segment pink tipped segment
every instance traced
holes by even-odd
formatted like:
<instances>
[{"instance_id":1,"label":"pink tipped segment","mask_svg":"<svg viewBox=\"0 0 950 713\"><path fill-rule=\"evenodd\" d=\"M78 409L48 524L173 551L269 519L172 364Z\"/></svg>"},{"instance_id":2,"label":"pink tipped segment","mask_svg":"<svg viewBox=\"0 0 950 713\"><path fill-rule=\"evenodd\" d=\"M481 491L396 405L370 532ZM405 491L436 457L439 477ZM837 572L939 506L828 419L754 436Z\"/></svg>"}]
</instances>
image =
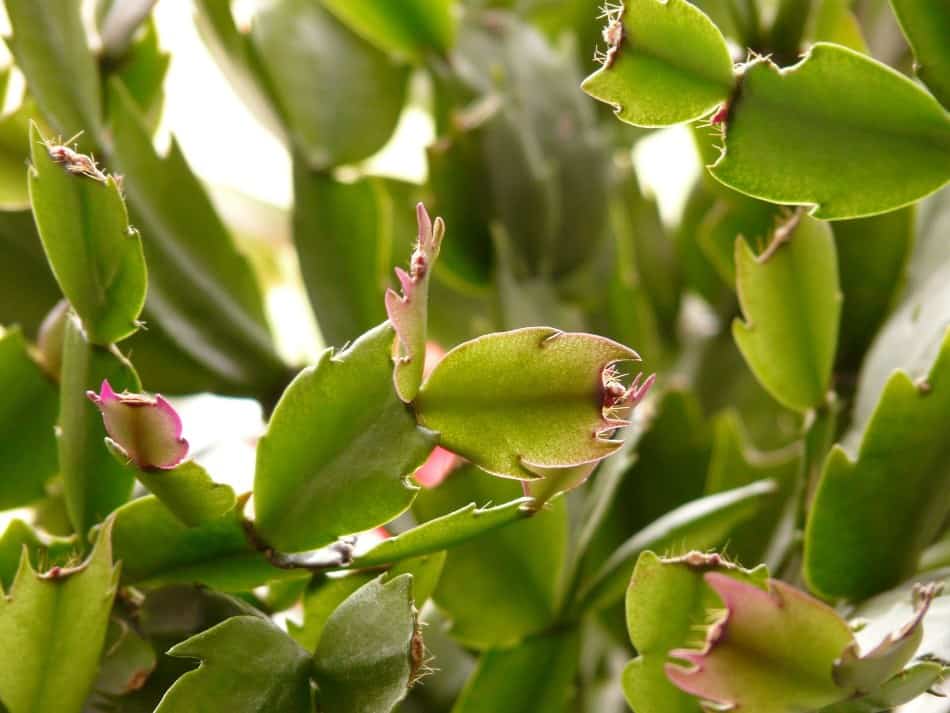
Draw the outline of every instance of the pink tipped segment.
<instances>
[{"instance_id":1,"label":"pink tipped segment","mask_svg":"<svg viewBox=\"0 0 950 713\"><path fill-rule=\"evenodd\" d=\"M129 460L142 470L174 468L184 460L188 452L188 443L182 436L182 422L178 414L168 401L159 394L153 397L145 394L115 393L108 380L103 380L98 394L87 390L86 395L100 410L107 433L114 443L124 451Z\"/></svg>"}]
</instances>

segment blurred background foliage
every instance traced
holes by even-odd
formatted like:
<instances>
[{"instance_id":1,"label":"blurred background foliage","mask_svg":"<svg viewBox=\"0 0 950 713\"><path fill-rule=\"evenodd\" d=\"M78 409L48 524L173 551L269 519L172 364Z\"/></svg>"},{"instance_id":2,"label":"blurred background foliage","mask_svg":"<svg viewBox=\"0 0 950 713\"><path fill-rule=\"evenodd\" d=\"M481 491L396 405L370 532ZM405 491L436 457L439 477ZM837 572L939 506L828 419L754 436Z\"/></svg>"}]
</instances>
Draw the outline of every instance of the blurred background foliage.
<instances>
[{"instance_id":1,"label":"blurred background foliage","mask_svg":"<svg viewBox=\"0 0 950 713\"><path fill-rule=\"evenodd\" d=\"M413 205L421 200L449 226L429 305L430 337L445 349L482 333L538 324L601 334L632 346L660 377L652 400L639 409L625 451L603 464L589 487L574 492L551 513L454 550L425 617L425 638L437 668L399 709L406 712L485 711L464 686L480 651L479 685L489 700L519 674L524 686L505 710L518 711L553 685L571 692L569 710L602 713L627 710L617 680L631 653L620 598L608 596L578 630L549 632L570 569L592 576L629 537L685 502L771 477L780 485L774 507L740 528L667 543L670 550L721 545L746 566L766 561L774 574L800 585L800 514L789 510L796 488L814 486L803 416L778 404L756 381L736 347L728 326L739 313L732 248L737 235L759 250L775 225L780 209L726 188L701 169L717 158L715 130L700 127L647 130L622 124L578 89L602 46L599 0L467 0L455 4L407 2L396 33L354 0L161 0L99 0L82 5L91 54L72 44L67 54L32 52L26 15L10 12L13 56L34 82L12 67L0 73L0 324L18 325L24 338L44 351L43 321L61 299L36 234L23 175L29 119L41 121L47 134L74 135L123 178L132 221L142 232L150 280L145 329L125 344L145 388L178 398L199 462L246 491L262 421L296 370L328 345L342 346L384 319L383 292L394 285L393 267L406 262L415 234ZM865 355L900 298L921 283L947 235L948 195L945 189L918 207L832 225L845 302L833 382L838 399L827 442L845 433ZM840 5L834 36L909 74L913 58L886 0L813 2L801 28L779 27L786 2L697 1L727 36L737 61L748 47L789 65L820 31L822 13ZM21 469L10 454L20 447L4 434L0 444L5 469L30 479L0 493L3 508L29 508L35 523L53 534L68 534L51 430L33 433L38 461ZM453 476L443 487L419 496L413 515L427 519L474 500L503 502L519 494L511 482ZM164 659L155 677L121 711L151 710L151 699L181 668ZM25 397L55 421L55 395L41 384L22 384ZM279 612L302 592L275 585L261 595ZM59 0L34 6L54 24L70 14ZM227 617L210 604L192 632ZM931 555L931 566L947 565L945 547ZM185 636L161 632L171 644Z\"/></svg>"}]
</instances>

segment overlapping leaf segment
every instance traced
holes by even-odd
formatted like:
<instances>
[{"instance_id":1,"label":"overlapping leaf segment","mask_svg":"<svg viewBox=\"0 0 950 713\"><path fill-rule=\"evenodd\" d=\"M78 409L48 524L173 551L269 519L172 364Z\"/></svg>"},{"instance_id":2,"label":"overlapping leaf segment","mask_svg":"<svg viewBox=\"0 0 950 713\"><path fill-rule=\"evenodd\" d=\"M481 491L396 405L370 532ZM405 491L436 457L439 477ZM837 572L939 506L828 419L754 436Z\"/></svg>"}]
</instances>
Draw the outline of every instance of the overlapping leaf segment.
<instances>
[{"instance_id":1,"label":"overlapping leaf segment","mask_svg":"<svg viewBox=\"0 0 950 713\"><path fill-rule=\"evenodd\" d=\"M591 95L614 106L619 119L640 126L665 126L706 117L724 133L721 157L708 169L717 180L742 193L775 203L808 205L816 218L835 220L883 213L914 202L939 189L950 178L950 119L938 100L914 82L864 54L834 43L816 42L797 65L781 69L767 57L754 55L735 67L720 29L688 0L629 0L609 9L602 68L586 79L582 87Z\"/></svg>"},{"instance_id":2,"label":"overlapping leaf segment","mask_svg":"<svg viewBox=\"0 0 950 713\"><path fill-rule=\"evenodd\" d=\"M700 698L704 710L751 710L775 713L794 711L882 711L907 702L939 685L947 669L942 662L921 657L911 662L923 639L923 618L943 587L937 582L915 587L907 594L913 612L897 629L876 640L858 642L850 625L830 607L788 584L769 578L764 567L747 571L715 555L696 553L665 560L648 553L639 560L626 600L631 639L641 655L629 664L623 678L629 702L639 710L670 710L664 706L679 705L678 710L699 710L699 705L686 694Z\"/></svg>"}]
</instances>

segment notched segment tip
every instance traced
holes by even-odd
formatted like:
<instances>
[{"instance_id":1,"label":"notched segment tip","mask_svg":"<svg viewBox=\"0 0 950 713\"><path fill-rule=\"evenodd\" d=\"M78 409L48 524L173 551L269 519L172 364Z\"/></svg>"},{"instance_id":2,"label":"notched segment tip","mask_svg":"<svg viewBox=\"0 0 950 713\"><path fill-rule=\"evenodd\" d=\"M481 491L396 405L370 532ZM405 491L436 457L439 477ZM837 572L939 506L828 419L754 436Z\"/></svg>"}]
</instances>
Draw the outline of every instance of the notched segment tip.
<instances>
[{"instance_id":1,"label":"notched segment tip","mask_svg":"<svg viewBox=\"0 0 950 713\"><path fill-rule=\"evenodd\" d=\"M389 288L385 295L385 304L388 317L396 332L393 348L394 372L394 385L401 400L408 403L415 398L423 377L426 333L428 288L428 277L439 254L445 231L444 221L439 217L433 222L423 204L419 203L417 207L418 239L410 258L409 272L397 267L395 271L401 287L402 295Z\"/></svg>"}]
</instances>

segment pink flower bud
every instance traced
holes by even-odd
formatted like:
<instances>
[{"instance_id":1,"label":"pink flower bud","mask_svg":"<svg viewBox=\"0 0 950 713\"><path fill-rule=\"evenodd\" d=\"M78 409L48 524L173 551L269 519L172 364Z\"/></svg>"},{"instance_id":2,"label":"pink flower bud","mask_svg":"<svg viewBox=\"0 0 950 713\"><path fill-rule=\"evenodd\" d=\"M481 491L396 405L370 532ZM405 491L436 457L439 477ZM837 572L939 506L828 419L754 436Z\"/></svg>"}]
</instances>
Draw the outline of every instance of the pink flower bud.
<instances>
[{"instance_id":1,"label":"pink flower bud","mask_svg":"<svg viewBox=\"0 0 950 713\"><path fill-rule=\"evenodd\" d=\"M183 461L188 451L188 443L182 436L182 422L176 411L161 395L151 396L143 394L115 393L107 380L103 380L99 394L88 390L86 395L101 411L105 427L109 437L137 467L143 470L173 468Z\"/></svg>"}]
</instances>

